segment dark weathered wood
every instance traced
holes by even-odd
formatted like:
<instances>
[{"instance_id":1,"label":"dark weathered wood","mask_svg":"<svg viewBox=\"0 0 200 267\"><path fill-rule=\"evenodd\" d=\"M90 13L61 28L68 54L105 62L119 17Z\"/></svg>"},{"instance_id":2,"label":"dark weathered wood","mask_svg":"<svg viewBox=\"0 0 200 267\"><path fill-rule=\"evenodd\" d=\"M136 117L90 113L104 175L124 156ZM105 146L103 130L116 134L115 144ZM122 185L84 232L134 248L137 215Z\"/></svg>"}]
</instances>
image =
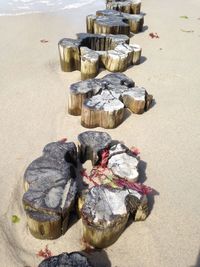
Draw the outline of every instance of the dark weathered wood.
<instances>
[{"instance_id":1,"label":"dark weathered wood","mask_svg":"<svg viewBox=\"0 0 200 267\"><path fill-rule=\"evenodd\" d=\"M67 230L69 214L74 204L77 191L76 171L77 157L77 150L74 143L54 142L45 146L42 156L31 163L27 169L24 176L24 180L26 192L23 196L23 203L27 215L30 232L37 238L44 239L53 239L57 238Z\"/></svg>"},{"instance_id":2,"label":"dark weathered wood","mask_svg":"<svg viewBox=\"0 0 200 267\"><path fill-rule=\"evenodd\" d=\"M141 4L141 0L120 0L122 1L116 0L107 0L107 3L106 7L107 9L111 9L126 13L133 14L140 14Z\"/></svg>"},{"instance_id":3,"label":"dark weathered wood","mask_svg":"<svg viewBox=\"0 0 200 267\"><path fill-rule=\"evenodd\" d=\"M63 253L59 255L50 257L44 260L40 263L38 267L92 267L91 263L89 261L86 256L78 252L74 252L70 253Z\"/></svg>"},{"instance_id":4,"label":"dark weathered wood","mask_svg":"<svg viewBox=\"0 0 200 267\"><path fill-rule=\"evenodd\" d=\"M99 126L105 128L115 128L123 121L124 107L129 108L133 113L140 114L147 110L148 110L152 100L152 96L148 94L144 88L140 87L136 87L133 81L123 74L119 73L115 73L113 74L109 74L101 79L91 79L73 84L70 87L70 92L68 106L68 110L70 114L75 115L81 115L81 123L84 127L91 128Z\"/></svg>"},{"instance_id":5,"label":"dark weathered wood","mask_svg":"<svg viewBox=\"0 0 200 267\"><path fill-rule=\"evenodd\" d=\"M90 33L100 34L104 33L109 34L121 34L130 35L130 32L135 33L142 31L143 27L144 20L144 16L139 14L137 15L133 15L116 11L117 10L111 10L108 9L104 10L99 10L96 12L96 16L94 15L88 15L86 18L87 32Z\"/></svg>"},{"instance_id":6,"label":"dark weathered wood","mask_svg":"<svg viewBox=\"0 0 200 267\"><path fill-rule=\"evenodd\" d=\"M123 178L131 182L137 182L138 180L139 173L138 172L138 168L139 160L131 153L127 147L120 143L118 143L109 148L109 153L108 168L111 169L114 175L120 178Z\"/></svg>"},{"instance_id":7,"label":"dark weathered wood","mask_svg":"<svg viewBox=\"0 0 200 267\"><path fill-rule=\"evenodd\" d=\"M99 34L122 34L129 35L130 33L130 27L128 23L124 22L122 17L114 16L97 16L95 20L93 18L93 24L94 22L93 29L94 29L92 33Z\"/></svg>"},{"instance_id":8,"label":"dark weathered wood","mask_svg":"<svg viewBox=\"0 0 200 267\"><path fill-rule=\"evenodd\" d=\"M80 55L79 48L81 44L81 41L79 40L72 39L68 38L64 38L59 41L58 45L60 60L61 67L62 71L69 72L80 69Z\"/></svg>"},{"instance_id":9,"label":"dark weathered wood","mask_svg":"<svg viewBox=\"0 0 200 267\"><path fill-rule=\"evenodd\" d=\"M110 135L105 132L93 131L86 131L78 135L79 147L78 145L79 158L83 164L86 160L91 160L93 165L97 164L98 163L100 159L100 155L101 151L108 147L110 144L112 140L110 136Z\"/></svg>"},{"instance_id":10,"label":"dark weathered wood","mask_svg":"<svg viewBox=\"0 0 200 267\"><path fill-rule=\"evenodd\" d=\"M74 115L81 115L82 105L85 99L89 98L98 93L102 88L102 80L100 79L90 79L75 83L70 85L70 93L68 99L68 110L69 114Z\"/></svg>"},{"instance_id":11,"label":"dark weathered wood","mask_svg":"<svg viewBox=\"0 0 200 267\"><path fill-rule=\"evenodd\" d=\"M129 194L127 196L125 200L127 209L130 213L131 216L133 217L134 221L142 221L146 219L149 214L148 202L147 197L146 195L142 195L140 194L136 196L135 191L133 190L129 190Z\"/></svg>"},{"instance_id":12,"label":"dark weathered wood","mask_svg":"<svg viewBox=\"0 0 200 267\"><path fill-rule=\"evenodd\" d=\"M144 220L148 214L147 205L143 203L146 198L139 193L134 190L130 189L123 189L107 187L102 185L100 186L96 186L91 188L84 198L84 202L82 206L81 213L82 222L83 230L83 237L88 243L94 247L99 248L104 248L109 246L115 242L119 237L124 230L130 214L131 214L135 220Z\"/></svg>"},{"instance_id":13,"label":"dark weathered wood","mask_svg":"<svg viewBox=\"0 0 200 267\"><path fill-rule=\"evenodd\" d=\"M80 33L82 34L77 34L78 40L66 38L61 40L58 45L59 49L60 58L61 66L62 70L68 72L68 71L79 70L81 71L81 76L82 80L94 77L98 74L99 68L101 66L112 72L122 72L130 66L134 64L138 64L141 54L141 48L139 53L137 53L137 63L135 59L136 55L135 46L128 44L129 40L128 36L124 35L100 34L90 34Z\"/></svg>"}]
</instances>

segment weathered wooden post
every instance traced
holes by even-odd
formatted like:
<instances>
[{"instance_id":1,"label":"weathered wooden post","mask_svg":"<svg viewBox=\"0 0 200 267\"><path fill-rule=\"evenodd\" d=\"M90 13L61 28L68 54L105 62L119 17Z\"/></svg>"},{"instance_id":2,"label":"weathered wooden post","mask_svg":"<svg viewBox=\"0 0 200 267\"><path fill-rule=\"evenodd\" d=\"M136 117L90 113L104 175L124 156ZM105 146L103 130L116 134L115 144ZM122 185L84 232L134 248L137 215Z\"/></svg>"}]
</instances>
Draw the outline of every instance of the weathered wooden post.
<instances>
[{"instance_id":1,"label":"weathered wooden post","mask_svg":"<svg viewBox=\"0 0 200 267\"><path fill-rule=\"evenodd\" d=\"M77 190L76 174L77 154L77 150L74 143L55 142L46 145L43 151L43 155L39 158L33 161L28 167L25 173L24 178L25 189L26 191L23 196L23 204L27 216L28 228L33 236L40 239L54 239L60 237L67 229L69 216L75 201Z\"/></svg>"},{"instance_id":2,"label":"weathered wooden post","mask_svg":"<svg viewBox=\"0 0 200 267\"><path fill-rule=\"evenodd\" d=\"M152 101L153 97L147 93L147 92L144 88L135 86L134 82L125 75L121 73L115 73L107 75L101 79L91 79L84 81L72 84L70 87L70 92L68 102L68 112L72 115L81 115L81 123L84 127L91 128L99 126L105 128L114 128L118 126L123 120L124 112L124 108L128 108L134 113L141 114L148 110ZM134 60L133 59L134 54L130 53L130 60Z\"/></svg>"}]
</instances>

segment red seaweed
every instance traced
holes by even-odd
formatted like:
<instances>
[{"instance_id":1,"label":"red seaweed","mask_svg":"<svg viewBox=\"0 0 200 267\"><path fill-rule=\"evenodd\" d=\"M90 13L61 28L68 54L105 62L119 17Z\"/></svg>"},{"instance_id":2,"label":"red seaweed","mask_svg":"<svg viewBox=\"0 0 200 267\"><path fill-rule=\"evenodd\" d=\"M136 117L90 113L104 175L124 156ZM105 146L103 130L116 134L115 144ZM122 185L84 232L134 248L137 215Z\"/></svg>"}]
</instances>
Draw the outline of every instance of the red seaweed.
<instances>
[{"instance_id":1,"label":"red seaweed","mask_svg":"<svg viewBox=\"0 0 200 267\"><path fill-rule=\"evenodd\" d=\"M67 138L63 138L59 140L59 142L64 143L67 141Z\"/></svg>"},{"instance_id":2,"label":"red seaweed","mask_svg":"<svg viewBox=\"0 0 200 267\"><path fill-rule=\"evenodd\" d=\"M152 192L153 190L152 188L140 183L136 183L128 181L124 179L120 179L120 178L116 180L115 181L115 182L118 186L123 188L123 187L132 189L138 192L139 193L146 195Z\"/></svg>"},{"instance_id":3,"label":"red seaweed","mask_svg":"<svg viewBox=\"0 0 200 267\"><path fill-rule=\"evenodd\" d=\"M158 34L156 33L152 33L154 32L150 33L149 35L152 39L155 38L159 38Z\"/></svg>"},{"instance_id":4,"label":"red seaweed","mask_svg":"<svg viewBox=\"0 0 200 267\"><path fill-rule=\"evenodd\" d=\"M54 255L52 253L48 248L48 246L47 244L44 250L41 249L36 255L38 255L36 256L42 257L46 259Z\"/></svg>"},{"instance_id":5,"label":"red seaweed","mask_svg":"<svg viewBox=\"0 0 200 267\"><path fill-rule=\"evenodd\" d=\"M133 147L130 148L131 152L136 156L137 156L141 153L140 152L139 148L133 146Z\"/></svg>"}]
</instances>

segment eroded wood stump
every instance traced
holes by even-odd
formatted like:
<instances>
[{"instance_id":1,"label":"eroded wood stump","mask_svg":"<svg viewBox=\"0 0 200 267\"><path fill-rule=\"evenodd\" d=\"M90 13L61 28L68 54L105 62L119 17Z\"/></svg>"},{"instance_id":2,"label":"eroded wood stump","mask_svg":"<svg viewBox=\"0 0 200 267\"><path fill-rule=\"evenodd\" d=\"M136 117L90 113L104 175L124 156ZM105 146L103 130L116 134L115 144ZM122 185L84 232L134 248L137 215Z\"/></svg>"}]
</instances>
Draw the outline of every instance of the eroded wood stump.
<instances>
[{"instance_id":1,"label":"eroded wood stump","mask_svg":"<svg viewBox=\"0 0 200 267\"><path fill-rule=\"evenodd\" d=\"M23 204L26 212L29 229L33 236L40 239L54 239L59 237L67 230L69 214L73 207L77 192L76 170L77 158L77 150L75 144L73 143L54 142L44 146L43 155L31 163L28 167L25 173L24 178L25 189L26 191L23 196Z\"/></svg>"},{"instance_id":2,"label":"eroded wood stump","mask_svg":"<svg viewBox=\"0 0 200 267\"><path fill-rule=\"evenodd\" d=\"M126 146L120 143L110 146L109 153L108 168L111 169L114 175L120 178L123 178L131 182L137 182L138 180L139 173L138 172L138 167L139 161L131 152Z\"/></svg>"},{"instance_id":3,"label":"eroded wood stump","mask_svg":"<svg viewBox=\"0 0 200 267\"><path fill-rule=\"evenodd\" d=\"M124 0L118 1L120 0L107 0L106 8L109 9L111 9L126 13L133 14L140 14L141 4L141 0Z\"/></svg>"},{"instance_id":4,"label":"eroded wood stump","mask_svg":"<svg viewBox=\"0 0 200 267\"><path fill-rule=\"evenodd\" d=\"M109 134L104 132L92 131L87 131L78 135L78 155L76 145L71 142L66 143L64 140L51 143L45 146L43 150L43 155L32 162L28 167L24 176L24 182L25 192L23 196L23 203L27 218L28 226L30 231L36 238L43 239L54 239L59 237L67 231L69 217L72 209L76 208L82 220L83 230L83 239L93 247L102 248L109 246L116 241L125 228L128 219L131 215L134 221L140 221L146 219L149 213L147 195L150 191L149 188L136 182L138 177L138 166L139 158L128 148L117 140L112 140ZM79 266L79 261L83 260L81 266L87 266L85 261L77 254L74 259L70 254L62 254L42 262L41 264L47 264L60 263L75 263L71 266ZM130 89L134 82L121 73L117 75L105 76L104 85L108 89L110 80L112 80L112 84L116 89L120 85ZM88 187L79 188L78 208L75 204L77 198L78 178L81 174L84 182ZM93 167L89 173L80 171L84 162L91 159ZM116 97L119 97L121 93L116 90Z\"/></svg>"},{"instance_id":5,"label":"eroded wood stump","mask_svg":"<svg viewBox=\"0 0 200 267\"><path fill-rule=\"evenodd\" d=\"M40 263L38 267L93 267L87 258L87 257L78 252L73 252L71 253L63 253L59 255L50 257L44 260Z\"/></svg>"},{"instance_id":6,"label":"eroded wood stump","mask_svg":"<svg viewBox=\"0 0 200 267\"><path fill-rule=\"evenodd\" d=\"M78 40L67 38L62 39L58 44L61 65L61 69L67 72L77 70L81 70L81 76L82 80L89 79L95 77L98 73L100 65L101 66L112 72L121 72L125 71L128 67L134 64L138 64L140 60L141 53L141 49L139 46L129 45L129 40L128 36L124 35L100 34L81 33L77 35ZM137 53L137 63L135 59ZM140 52L138 54L138 47Z\"/></svg>"},{"instance_id":7,"label":"eroded wood stump","mask_svg":"<svg viewBox=\"0 0 200 267\"><path fill-rule=\"evenodd\" d=\"M100 154L102 150L103 150L109 146L112 140L110 136L110 135L105 132L93 131L87 131L78 135L79 147L78 145L79 158L83 164L86 160L91 160L93 165L95 165L99 162L100 158Z\"/></svg>"},{"instance_id":8,"label":"eroded wood stump","mask_svg":"<svg viewBox=\"0 0 200 267\"><path fill-rule=\"evenodd\" d=\"M86 47L82 47L80 48L81 54L81 79L84 80L96 77L98 75L99 69L99 57L98 53Z\"/></svg>"},{"instance_id":9,"label":"eroded wood stump","mask_svg":"<svg viewBox=\"0 0 200 267\"><path fill-rule=\"evenodd\" d=\"M92 96L97 94L102 88L102 83L101 79L89 79L79 82L75 83L71 85L70 86L70 94L68 98L68 110L69 114L74 115L76 116L81 115L82 105L85 99L92 97Z\"/></svg>"},{"instance_id":10,"label":"eroded wood stump","mask_svg":"<svg viewBox=\"0 0 200 267\"><path fill-rule=\"evenodd\" d=\"M100 34L104 33L109 34L121 34L130 35L130 32L135 33L142 31L144 22L144 18L143 15L137 14L139 15L133 15L116 11L117 10L111 10L105 9L107 10L100 10L96 12L96 16L94 15L88 15L86 18L87 32L90 33Z\"/></svg>"},{"instance_id":11,"label":"eroded wood stump","mask_svg":"<svg viewBox=\"0 0 200 267\"><path fill-rule=\"evenodd\" d=\"M124 104L119 100L112 95L108 90L104 90L101 94L98 94L90 98L85 100L82 107L81 119L81 123L83 127L89 128L100 127L108 129L111 128L116 128L123 121L124 111Z\"/></svg>"},{"instance_id":12,"label":"eroded wood stump","mask_svg":"<svg viewBox=\"0 0 200 267\"><path fill-rule=\"evenodd\" d=\"M123 120L124 110L125 107L131 110L133 113L140 114L148 110L152 101L152 96L148 94L144 88L140 87L135 87L134 81L123 74L119 73L115 73L113 74L109 74L101 79L91 79L73 84L70 87L70 93L68 103L68 112L73 115L81 115L81 123L84 127L91 128L99 126L105 128L114 128L118 126Z\"/></svg>"},{"instance_id":13,"label":"eroded wood stump","mask_svg":"<svg viewBox=\"0 0 200 267\"><path fill-rule=\"evenodd\" d=\"M119 237L124 230L128 220L129 216L129 212L136 215L138 210L141 205L142 195L134 190L121 189L108 187L102 185L92 187L86 195L81 211L82 224L83 228L83 237L88 243L94 247L99 248L104 248L109 246L115 242ZM141 213L139 217L142 217Z\"/></svg>"}]
</instances>

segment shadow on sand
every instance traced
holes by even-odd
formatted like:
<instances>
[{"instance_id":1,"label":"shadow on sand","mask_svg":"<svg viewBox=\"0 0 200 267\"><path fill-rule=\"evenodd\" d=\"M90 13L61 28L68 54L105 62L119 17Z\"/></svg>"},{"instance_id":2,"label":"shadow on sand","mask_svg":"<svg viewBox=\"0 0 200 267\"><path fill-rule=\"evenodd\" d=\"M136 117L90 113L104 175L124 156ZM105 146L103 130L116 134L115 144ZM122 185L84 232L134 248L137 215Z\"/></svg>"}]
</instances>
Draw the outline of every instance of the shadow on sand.
<instances>
[{"instance_id":1,"label":"shadow on sand","mask_svg":"<svg viewBox=\"0 0 200 267\"><path fill-rule=\"evenodd\" d=\"M105 250L95 249L88 253L84 252L84 255L88 258L91 263L93 267L111 267L111 263Z\"/></svg>"}]
</instances>

